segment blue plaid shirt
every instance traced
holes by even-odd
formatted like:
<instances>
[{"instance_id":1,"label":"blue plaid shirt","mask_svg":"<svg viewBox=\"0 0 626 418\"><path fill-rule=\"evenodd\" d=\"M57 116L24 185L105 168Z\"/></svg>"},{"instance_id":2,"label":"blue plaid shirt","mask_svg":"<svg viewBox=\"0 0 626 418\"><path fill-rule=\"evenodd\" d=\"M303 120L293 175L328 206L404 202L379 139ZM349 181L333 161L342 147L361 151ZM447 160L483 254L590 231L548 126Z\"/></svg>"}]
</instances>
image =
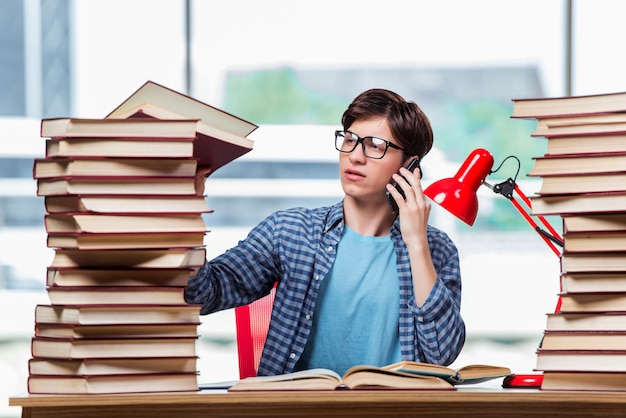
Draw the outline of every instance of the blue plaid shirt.
<instances>
[{"instance_id":1,"label":"blue plaid shirt","mask_svg":"<svg viewBox=\"0 0 626 418\"><path fill-rule=\"evenodd\" d=\"M185 296L188 303L202 304L201 315L247 304L269 293L275 282L278 283L271 320L258 371L258 375L272 375L292 372L305 347L310 332L319 285L328 273L335 259L336 249L343 232L343 205L342 201L332 206L313 209L299 208L275 212L250 231L249 235L235 247L206 263L195 277L190 278ZM454 244L445 233L428 225L427 236L438 279L427 300L421 307L417 306L414 298L409 256L396 219L390 231L397 256L397 268L400 281L399 333L402 359L448 365L456 359L465 341L465 326L460 314L461 280L458 253Z\"/></svg>"}]
</instances>

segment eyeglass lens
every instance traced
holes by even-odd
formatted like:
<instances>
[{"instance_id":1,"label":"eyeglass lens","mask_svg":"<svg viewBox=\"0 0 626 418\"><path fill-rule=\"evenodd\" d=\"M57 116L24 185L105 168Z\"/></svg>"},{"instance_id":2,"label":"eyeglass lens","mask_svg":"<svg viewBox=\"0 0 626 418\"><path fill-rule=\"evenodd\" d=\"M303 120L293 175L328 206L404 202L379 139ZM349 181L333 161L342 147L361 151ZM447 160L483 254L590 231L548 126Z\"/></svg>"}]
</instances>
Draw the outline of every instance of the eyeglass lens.
<instances>
[{"instance_id":1,"label":"eyeglass lens","mask_svg":"<svg viewBox=\"0 0 626 418\"><path fill-rule=\"evenodd\" d=\"M353 151L361 141L364 153L366 157L378 159L383 157L388 147L388 145L386 141L380 138L372 137L365 137L361 138L354 134L348 131L338 131L336 134L336 149L342 152L348 153Z\"/></svg>"}]
</instances>

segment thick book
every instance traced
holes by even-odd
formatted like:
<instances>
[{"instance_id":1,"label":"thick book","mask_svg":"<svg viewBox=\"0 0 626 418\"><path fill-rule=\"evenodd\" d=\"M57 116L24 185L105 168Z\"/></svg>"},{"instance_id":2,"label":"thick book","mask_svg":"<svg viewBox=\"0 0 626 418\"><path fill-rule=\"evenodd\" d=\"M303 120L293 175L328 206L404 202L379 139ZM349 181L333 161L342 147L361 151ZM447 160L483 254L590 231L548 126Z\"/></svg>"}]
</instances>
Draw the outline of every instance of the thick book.
<instances>
[{"instance_id":1,"label":"thick book","mask_svg":"<svg viewBox=\"0 0 626 418\"><path fill-rule=\"evenodd\" d=\"M47 289L48 297L53 305L86 305L95 304L99 305L106 304L180 305L185 303L184 294L185 287L163 287L141 286L122 286L118 287L98 286L99 287L89 286L85 287L81 286L74 287L66 286L55 286Z\"/></svg>"},{"instance_id":2,"label":"thick book","mask_svg":"<svg viewBox=\"0 0 626 418\"><path fill-rule=\"evenodd\" d=\"M173 158L189 158L194 157L194 138L183 137L183 138L101 138L76 138L48 139L45 143L45 158L68 157L73 158L82 157L127 157L160 158L168 157Z\"/></svg>"},{"instance_id":3,"label":"thick book","mask_svg":"<svg viewBox=\"0 0 626 418\"><path fill-rule=\"evenodd\" d=\"M558 372L547 371L543 373L543 382L540 390L565 391L622 392L626 391L626 373L616 372L578 372L574 371Z\"/></svg>"},{"instance_id":4,"label":"thick book","mask_svg":"<svg viewBox=\"0 0 626 418\"><path fill-rule=\"evenodd\" d=\"M115 304L111 305L37 305L35 309L35 323L50 323L84 325L115 324L154 324L171 323L184 324L198 321L200 310L200 305L177 305L165 306L143 305L122 305Z\"/></svg>"},{"instance_id":5,"label":"thick book","mask_svg":"<svg viewBox=\"0 0 626 418\"><path fill-rule=\"evenodd\" d=\"M203 167L210 167L212 172L251 150L253 146L253 141L246 137L259 127L257 125L216 108L205 103L151 81L148 81L105 117L110 118L129 118L133 120L145 118L169 119L182 118L198 119L197 138L194 149L194 155L199 161L199 165Z\"/></svg>"},{"instance_id":6,"label":"thick book","mask_svg":"<svg viewBox=\"0 0 626 418\"><path fill-rule=\"evenodd\" d=\"M543 374L543 381L541 386L541 390L552 391L596 391L621 392L626 391L626 373L614 372L583 372L569 371L559 372L545 371Z\"/></svg>"},{"instance_id":7,"label":"thick book","mask_svg":"<svg viewBox=\"0 0 626 418\"><path fill-rule=\"evenodd\" d=\"M583 252L579 253L563 253L561 257L561 273L604 272L626 272L626 252L605 253Z\"/></svg>"},{"instance_id":8,"label":"thick book","mask_svg":"<svg viewBox=\"0 0 626 418\"><path fill-rule=\"evenodd\" d=\"M605 372L615 372L626 373L626 351L622 350L592 350L560 349L549 350L541 349L537 351L536 370L547 371Z\"/></svg>"},{"instance_id":9,"label":"thick book","mask_svg":"<svg viewBox=\"0 0 626 418\"><path fill-rule=\"evenodd\" d=\"M626 151L626 134L607 134L605 135L577 136L565 137L557 137L549 138L546 144L546 155L566 155L589 154L603 153L622 152Z\"/></svg>"},{"instance_id":10,"label":"thick book","mask_svg":"<svg viewBox=\"0 0 626 418\"><path fill-rule=\"evenodd\" d=\"M62 338L122 338L135 337L139 338L150 337L154 338L161 337L193 337L197 336L197 327L201 323L197 322L181 323L129 324L102 324L90 325L47 323L35 322L35 336L39 337Z\"/></svg>"},{"instance_id":11,"label":"thick book","mask_svg":"<svg viewBox=\"0 0 626 418\"><path fill-rule=\"evenodd\" d=\"M92 142L99 142L99 138L116 138L124 140L132 138L141 138L156 142L160 139L195 139L198 120L190 119L100 119L78 118L48 118L41 120L40 131L40 136L44 138L78 138Z\"/></svg>"},{"instance_id":12,"label":"thick book","mask_svg":"<svg viewBox=\"0 0 626 418\"><path fill-rule=\"evenodd\" d=\"M618 122L602 123L574 124L557 124L545 125L539 124L532 136L536 136L549 138L561 137L565 136L569 137L578 135L581 136L604 135L609 134L622 134L626 133L626 119L622 116L622 120Z\"/></svg>"},{"instance_id":13,"label":"thick book","mask_svg":"<svg viewBox=\"0 0 626 418\"><path fill-rule=\"evenodd\" d=\"M562 217L564 233L591 232L609 232L613 231L620 232L626 232L626 214L622 213L600 213L597 214L566 215Z\"/></svg>"},{"instance_id":14,"label":"thick book","mask_svg":"<svg viewBox=\"0 0 626 418\"><path fill-rule=\"evenodd\" d=\"M161 195L140 196L134 195L61 195L57 196L45 196L44 205L47 212L51 214L62 213L91 213L114 214L158 214L207 213L211 212L204 196L183 196Z\"/></svg>"},{"instance_id":15,"label":"thick book","mask_svg":"<svg viewBox=\"0 0 626 418\"><path fill-rule=\"evenodd\" d=\"M541 351L546 350L604 350L608 351L625 349L626 345L626 332L618 331L598 331L594 330L580 331L565 331L545 330L540 346Z\"/></svg>"},{"instance_id":16,"label":"thick book","mask_svg":"<svg viewBox=\"0 0 626 418\"><path fill-rule=\"evenodd\" d=\"M512 118L542 118L605 113L626 111L626 92L617 92L614 93L574 96L531 98L522 98L513 100L513 107Z\"/></svg>"},{"instance_id":17,"label":"thick book","mask_svg":"<svg viewBox=\"0 0 626 418\"><path fill-rule=\"evenodd\" d=\"M254 391L302 391L350 389L354 390L367 389L438 390L455 390L455 386L443 379L433 376L411 374L394 371L379 367L369 366L356 366L351 368L342 376L332 370L320 368L272 376L248 377L237 382L228 389L231 392Z\"/></svg>"},{"instance_id":18,"label":"thick book","mask_svg":"<svg viewBox=\"0 0 626 418\"><path fill-rule=\"evenodd\" d=\"M49 267L60 268L74 268L79 267L92 268L96 267L105 268L126 268L130 267L137 268L187 268L200 267L204 265L206 254L205 248L193 248L191 249L163 249L141 250L137 249L127 250L114 249L108 250L68 250L56 249L54 257Z\"/></svg>"},{"instance_id":19,"label":"thick book","mask_svg":"<svg viewBox=\"0 0 626 418\"><path fill-rule=\"evenodd\" d=\"M154 249L177 248L190 248L199 247L204 245L204 232L179 232L161 233L155 232L139 233L133 232L129 233L121 232L115 233L87 233L65 234L48 234L46 243L49 248L86 250L121 249Z\"/></svg>"},{"instance_id":20,"label":"thick book","mask_svg":"<svg viewBox=\"0 0 626 418\"><path fill-rule=\"evenodd\" d=\"M157 232L161 233L170 232L178 233L189 232L203 233L207 232L207 227L201 215L197 214L138 214L134 215L116 214L49 214L44 216L44 225L48 234L95 233L140 233ZM119 236L119 241L125 240L125 236Z\"/></svg>"},{"instance_id":21,"label":"thick book","mask_svg":"<svg viewBox=\"0 0 626 418\"><path fill-rule=\"evenodd\" d=\"M569 273L561 274L560 280L561 286L561 291L565 293L595 293L626 292L626 272L600 273L590 273L585 272L581 273Z\"/></svg>"},{"instance_id":22,"label":"thick book","mask_svg":"<svg viewBox=\"0 0 626 418\"><path fill-rule=\"evenodd\" d=\"M111 112L105 118L126 118L145 106L152 106L164 113L153 116L162 119L166 119L165 115L178 116L178 118L197 119L205 125L240 136L245 137L257 129L257 125L194 98L149 80L142 85Z\"/></svg>"},{"instance_id":23,"label":"thick book","mask_svg":"<svg viewBox=\"0 0 626 418\"><path fill-rule=\"evenodd\" d=\"M101 177L75 177L44 179L37 180L37 196L67 195L87 195L91 194L100 195L106 194L129 195L154 195L158 194L175 195L196 195L195 177L126 177L105 176Z\"/></svg>"},{"instance_id":24,"label":"thick book","mask_svg":"<svg viewBox=\"0 0 626 418\"><path fill-rule=\"evenodd\" d=\"M622 171L618 172L597 174L599 173L567 175L549 175L543 176L542 182L537 194L543 196L573 194L579 194L603 192L626 192L626 172Z\"/></svg>"},{"instance_id":25,"label":"thick book","mask_svg":"<svg viewBox=\"0 0 626 418\"><path fill-rule=\"evenodd\" d=\"M626 293L607 293L571 294L561 294L560 299L560 312L585 312L589 313L620 312L626 312Z\"/></svg>"},{"instance_id":26,"label":"thick book","mask_svg":"<svg viewBox=\"0 0 626 418\"><path fill-rule=\"evenodd\" d=\"M547 314L546 326L546 330L561 331L586 331L590 330L601 331L613 331L626 332L626 313L604 313L600 314L594 313L568 313L560 312Z\"/></svg>"},{"instance_id":27,"label":"thick book","mask_svg":"<svg viewBox=\"0 0 626 418\"><path fill-rule=\"evenodd\" d=\"M612 252L626 252L626 232L620 232L612 231L610 232L569 232L563 234L564 246L564 251L571 253L584 252L597 252L601 253Z\"/></svg>"},{"instance_id":28,"label":"thick book","mask_svg":"<svg viewBox=\"0 0 626 418\"><path fill-rule=\"evenodd\" d=\"M179 392L198 391L197 378L197 373L165 373L157 375L150 374L116 375L74 376L48 376L32 375L28 377L27 385L29 394L55 394L64 395L77 394L105 394L128 393Z\"/></svg>"},{"instance_id":29,"label":"thick book","mask_svg":"<svg viewBox=\"0 0 626 418\"><path fill-rule=\"evenodd\" d=\"M191 357L196 356L196 343L197 337L139 338L114 338L110 339L96 338L61 338L33 337L31 344L32 357L39 358L78 359L93 358L171 357Z\"/></svg>"},{"instance_id":30,"label":"thick book","mask_svg":"<svg viewBox=\"0 0 626 418\"><path fill-rule=\"evenodd\" d=\"M48 267L46 275L46 285L50 287L57 286L80 286L84 287L93 286L176 286L181 287L187 285L189 277L194 273L193 269L168 268L160 269L123 269L73 268L63 269Z\"/></svg>"},{"instance_id":31,"label":"thick book","mask_svg":"<svg viewBox=\"0 0 626 418\"><path fill-rule=\"evenodd\" d=\"M599 154L587 155L582 154L565 156L547 155L534 158L534 164L527 176L534 177L538 177L558 175L581 175L622 172L626 171L626 153L597 153Z\"/></svg>"},{"instance_id":32,"label":"thick book","mask_svg":"<svg viewBox=\"0 0 626 418\"><path fill-rule=\"evenodd\" d=\"M626 212L626 193L622 192L612 192L608 193L591 193L567 195L545 196L528 196L532 207L531 212L535 215L557 215L580 214L597 214Z\"/></svg>"},{"instance_id":33,"label":"thick book","mask_svg":"<svg viewBox=\"0 0 626 418\"><path fill-rule=\"evenodd\" d=\"M536 128L532 136L543 136L547 137L562 136L571 136L583 134L586 135L592 135L600 133L615 132L620 132L624 130L624 125L626 122L626 112L618 112L614 113L590 114L549 118L538 118Z\"/></svg>"},{"instance_id":34,"label":"thick book","mask_svg":"<svg viewBox=\"0 0 626 418\"><path fill-rule=\"evenodd\" d=\"M110 177L111 175L120 176L155 177L195 177L197 160L190 158L107 158L96 157L92 158L35 158L33 165L33 179L40 179L60 177L92 177L99 176Z\"/></svg>"},{"instance_id":35,"label":"thick book","mask_svg":"<svg viewBox=\"0 0 626 418\"><path fill-rule=\"evenodd\" d=\"M77 359L72 360L62 359L31 358L28 363L29 375L39 375L96 376L140 374L183 373L196 373L197 357L191 357L168 357L154 358L146 357L124 358L99 358Z\"/></svg>"}]
</instances>

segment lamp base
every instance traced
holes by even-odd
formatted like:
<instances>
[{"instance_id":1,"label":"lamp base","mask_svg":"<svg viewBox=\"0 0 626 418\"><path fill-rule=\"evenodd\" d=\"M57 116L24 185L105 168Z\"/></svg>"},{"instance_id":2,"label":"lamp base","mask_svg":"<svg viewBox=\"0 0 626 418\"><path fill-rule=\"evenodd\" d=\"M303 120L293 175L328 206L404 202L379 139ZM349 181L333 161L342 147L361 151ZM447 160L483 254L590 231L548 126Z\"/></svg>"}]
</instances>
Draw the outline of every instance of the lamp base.
<instances>
[{"instance_id":1,"label":"lamp base","mask_svg":"<svg viewBox=\"0 0 626 418\"><path fill-rule=\"evenodd\" d=\"M503 388L533 389L540 389L543 381L543 374L539 373L534 374L513 374L508 376L504 378L502 385Z\"/></svg>"}]
</instances>

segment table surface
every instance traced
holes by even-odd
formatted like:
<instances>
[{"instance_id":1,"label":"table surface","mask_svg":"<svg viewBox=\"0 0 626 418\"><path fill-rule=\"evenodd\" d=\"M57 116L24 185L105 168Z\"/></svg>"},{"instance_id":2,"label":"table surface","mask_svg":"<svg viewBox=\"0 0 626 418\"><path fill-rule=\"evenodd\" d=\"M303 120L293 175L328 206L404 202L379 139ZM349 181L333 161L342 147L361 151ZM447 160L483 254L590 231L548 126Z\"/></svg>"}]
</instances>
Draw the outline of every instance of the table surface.
<instances>
[{"instance_id":1,"label":"table surface","mask_svg":"<svg viewBox=\"0 0 626 418\"><path fill-rule=\"evenodd\" d=\"M188 418L199 417L234 417L243 415L253 417L299 416L308 417L340 416L345 417L406 416L410 414L424 414L430 416L442 416L461 415L465 417L517 417L539 415L555 417L622 416L626 413L626 392L562 392L531 389L502 389L460 388L455 391L428 391L366 390L263 392L228 393L222 390L214 390L194 392L104 395L22 395L9 398L9 405L22 407L22 418L49 417L80 418L112 416L119 418L129 417L152 418L180 416Z\"/></svg>"}]
</instances>

